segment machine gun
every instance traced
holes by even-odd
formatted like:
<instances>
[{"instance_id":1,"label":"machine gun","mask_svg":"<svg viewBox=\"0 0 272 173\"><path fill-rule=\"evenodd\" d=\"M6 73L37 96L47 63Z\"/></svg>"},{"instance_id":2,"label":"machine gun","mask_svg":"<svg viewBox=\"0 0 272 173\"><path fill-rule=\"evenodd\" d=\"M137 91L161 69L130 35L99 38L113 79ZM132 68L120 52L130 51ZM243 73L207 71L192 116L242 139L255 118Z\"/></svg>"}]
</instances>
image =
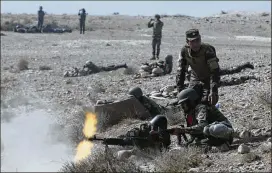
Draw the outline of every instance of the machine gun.
<instances>
[{"instance_id":1,"label":"machine gun","mask_svg":"<svg viewBox=\"0 0 272 173\"><path fill-rule=\"evenodd\" d=\"M141 124L140 129L136 128L132 130L128 131L128 132L125 136L116 138L99 138L95 135L92 137L87 139L87 140L92 141L102 141L102 144L107 145L132 146L136 146L142 149L143 148L154 147L158 146L160 148L167 148L171 144L170 137L174 132L175 128L171 129L167 129L154 132L156 133L149 134L150 131L147 124ZM178 134L177 136L179 146L181 143L182 136L187 143L188 140L185 134Z\"/></svg>"}]
</instances>

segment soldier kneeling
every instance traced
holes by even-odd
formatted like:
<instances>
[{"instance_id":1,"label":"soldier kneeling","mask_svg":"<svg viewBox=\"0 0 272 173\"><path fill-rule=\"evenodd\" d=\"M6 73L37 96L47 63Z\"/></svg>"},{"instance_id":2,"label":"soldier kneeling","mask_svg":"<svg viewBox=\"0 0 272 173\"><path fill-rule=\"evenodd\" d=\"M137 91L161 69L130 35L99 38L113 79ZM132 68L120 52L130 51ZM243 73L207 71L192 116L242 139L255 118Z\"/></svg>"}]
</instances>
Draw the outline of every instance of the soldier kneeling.
<instances>
[{"instance_id":1,"label":"soldier kneeling","mask_svg":"<svg viewBox=\"0 0 272 173\"><path fill-rule=\"evenodd\" d=\"M184 112L187 124L187 127L181 128L176 128L174 134L183 133L190 134L197 144L205 144L209 146L222 146L219 148L226 148L223 150L228 150L230 145L233 141L234 134L234 129L229 121L216 107L212 105L202 104L197 92L193 88L189 88L182 91L178 94L178 100L179 100L178 104L180 104Z\"/></svg>"}]
</instances>

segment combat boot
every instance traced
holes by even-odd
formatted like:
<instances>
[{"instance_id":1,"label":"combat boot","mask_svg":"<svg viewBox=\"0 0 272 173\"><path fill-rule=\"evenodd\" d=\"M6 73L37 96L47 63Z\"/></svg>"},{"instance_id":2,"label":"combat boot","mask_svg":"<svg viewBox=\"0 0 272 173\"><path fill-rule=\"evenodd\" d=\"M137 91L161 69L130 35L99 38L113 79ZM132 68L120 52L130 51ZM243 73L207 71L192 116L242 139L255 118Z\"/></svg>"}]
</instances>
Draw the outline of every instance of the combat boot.
<instances>
[{"instance_id":1,"label":"combat boot","mask_svg":"<svg viewBox=\"0 0 272 173\"><path fill-rule=\"evenodd\" d=\"M156 58L154 54L150 60L155 60Z\"/></svg>"},{"instance_id":2,"label":"combat boot","mask_svg":"<svg viewBox=\"0 0 272 173\"><path fill-rule=\"evenodd\" d=\"M159 60L159 55L158 56L157 54L156 59Z\"/></svg>"}]
</instances>

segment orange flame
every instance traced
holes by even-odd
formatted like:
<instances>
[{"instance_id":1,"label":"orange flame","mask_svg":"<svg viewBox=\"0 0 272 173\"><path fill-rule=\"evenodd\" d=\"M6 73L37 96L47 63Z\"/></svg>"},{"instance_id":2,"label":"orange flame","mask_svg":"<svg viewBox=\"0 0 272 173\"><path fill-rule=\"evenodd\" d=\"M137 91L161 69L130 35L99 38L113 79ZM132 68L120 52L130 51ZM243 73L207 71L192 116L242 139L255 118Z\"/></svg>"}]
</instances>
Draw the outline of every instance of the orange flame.
<instances>
[{"instance_id":1,"label":"orange flame","mask_svg":"<svg viewBox=\"0 0 272 173\"><path fill-rule=\"evenodd\" d=\"M93 113L87 112L85 115L85 121L83 131L83 133L86 138L89 138L95 135L97 129L96 124L97 126L97 118L95 114ZM93 143L89 142L91 141L84 140L82 141L81 141L77 147L77 152L75 157L75 161L77 162L88 157L91 153L91 150L93 146Z\"/></svg>"}]
</instances>

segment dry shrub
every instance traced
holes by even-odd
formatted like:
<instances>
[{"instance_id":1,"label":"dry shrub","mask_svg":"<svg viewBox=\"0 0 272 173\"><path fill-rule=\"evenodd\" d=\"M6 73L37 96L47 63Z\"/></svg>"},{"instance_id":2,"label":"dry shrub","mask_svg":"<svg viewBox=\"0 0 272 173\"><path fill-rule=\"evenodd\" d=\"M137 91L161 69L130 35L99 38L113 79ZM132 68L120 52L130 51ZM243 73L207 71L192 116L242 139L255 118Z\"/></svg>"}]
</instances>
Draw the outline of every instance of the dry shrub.
<instances>
[{"instance_id":1,"label":"dry shrub","mask_svg":"<svg viewBox=\"0 0 272 173\"><path fill-rule=\"evenodd\" d=\"M39 70L52 70L51 67L45 65L41 65L40 67L39 65Z\"/></svg>"},{"instance_id":2,"label":"dry shrub","mask_svg":"<svg viewBox=\"0 0 272 173\"><path fill-rule=\"evenodd\" d=\"M18 69L21 70L28 70L29 68L28 69L29 62L28 61L24 59L20 59L18 64L17 65Z\"/></svg>"},{"instance_id":3,"label":"dry shrub","mask_svg":"<svg viewBox=\"0 0 272 173\"><path fill-rule=\"evenodd\" d=\"M116 159L114 156L113 152L107 149L108 150L102 151L97 151L97 153L93 153L91 156L86 159L81 161L78 163L72 163L74 162L67 163L61 168L59 172L142 172L138 166L134 163L129 160L121 161Z\"/></svg>"},{"instance_id":4,"label":"dry shrub","mask_svg":"<svg viewBox=\"0 0 272 173\"><path fill-rule=\"evenodd\" d=\"M200 155L201 151L195 148L191 148L187 149L183 148L180 150L174 150L164 153L160 157L156 158L155 162L156 172L188 172L189 169L192 168L200 166L201 163L202 165L202 159Z\"/></svg>"}]
</instances>

